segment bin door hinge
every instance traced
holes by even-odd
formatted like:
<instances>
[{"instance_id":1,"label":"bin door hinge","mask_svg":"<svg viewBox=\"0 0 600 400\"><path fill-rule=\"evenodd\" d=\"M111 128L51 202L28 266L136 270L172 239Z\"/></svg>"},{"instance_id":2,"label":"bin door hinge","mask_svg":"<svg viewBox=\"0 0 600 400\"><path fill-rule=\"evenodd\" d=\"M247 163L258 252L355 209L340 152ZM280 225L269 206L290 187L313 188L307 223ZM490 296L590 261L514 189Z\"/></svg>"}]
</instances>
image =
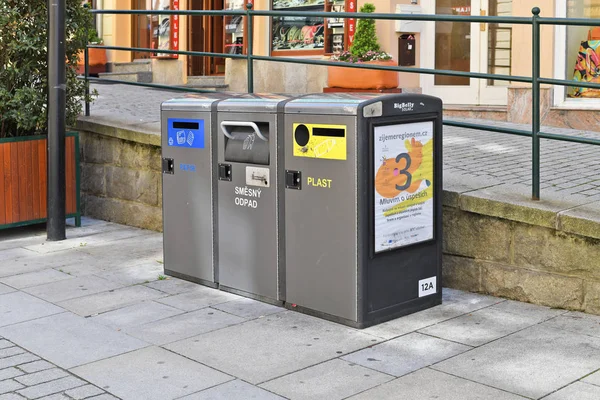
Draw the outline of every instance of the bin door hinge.
<instances>
[{"instance_id":1,"label":"bin door hinge","mask_svg":"<svg viewBox=\"0 0 600 400\"><path fill-rule=\"evenodd\" d=\"M171 158L162 158L162 166L163 174L174 174L174 160Z\"/></svg>"},{"instance_id":2,"label":"bin door hinge","mask_svg":"<svg viewBox=\"0 0 600 400\"><path fill-rule=\"evenodd\" d=\"M286 170L285 173L285 182L286 188L292 189L301 190L301 186L302 180L300 171L294 171Z\"/></svg>"}]
</instances>

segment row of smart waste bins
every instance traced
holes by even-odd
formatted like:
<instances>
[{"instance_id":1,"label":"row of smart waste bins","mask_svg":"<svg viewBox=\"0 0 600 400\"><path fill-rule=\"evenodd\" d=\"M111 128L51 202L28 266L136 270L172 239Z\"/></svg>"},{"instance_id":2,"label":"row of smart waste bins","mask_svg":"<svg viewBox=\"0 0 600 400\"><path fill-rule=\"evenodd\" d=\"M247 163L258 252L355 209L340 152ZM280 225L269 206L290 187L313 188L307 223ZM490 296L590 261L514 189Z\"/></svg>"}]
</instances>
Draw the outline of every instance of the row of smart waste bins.
<instances>
[{"instance_id":1,"label":"row of smart waste bins","mask_svg":"<svg viewBox=\"0 0 600 400\"><path fill-rule=\"evenodd\" d=\"M403 94L386 96L343 94L323 94L294 97L283 95L241 95L212 94L190 96L165 102L162 106L164 257L166 274L290 308L356 327L364 327L439 304L441 300L442 105L440 100L431 96Z\"/></svg>"}]
</instances>

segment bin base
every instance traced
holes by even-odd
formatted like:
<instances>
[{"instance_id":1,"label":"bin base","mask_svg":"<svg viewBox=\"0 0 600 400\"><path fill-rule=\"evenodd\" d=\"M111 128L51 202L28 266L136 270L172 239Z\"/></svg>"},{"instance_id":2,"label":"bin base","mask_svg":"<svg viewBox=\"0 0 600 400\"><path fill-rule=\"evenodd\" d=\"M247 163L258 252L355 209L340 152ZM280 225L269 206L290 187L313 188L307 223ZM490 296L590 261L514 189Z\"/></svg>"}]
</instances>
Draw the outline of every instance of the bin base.
<instances>
[{"instance_id":1,"label":"bin base","mask_svg":"<svg viewBox=\"0 0 600 400\"><path fill-rule=\"evenodd\" d=\"M169 270L165 268L164 272L166 275L181 279L206 286L213 288L218 288L218 283L213 282L184 274Z\"/></svg>"},{"instance_id":2,"label":"bin base","mask_svg":"<svg viewBox=\"0 0 600 400\"><path fill-rule=\"evenodd\" d=\"M219 285L219 289L231 293L236 294L240 296L250 298L259 301L277 306L282 307L284 306L284 302L281 300L277 300L267 297L258 295L229 287L223 285Z\"/></svg>"},{"instance_id":3,"label":"bin base","mask_svg":"<svg viewBox=\"0 0 600 400\"><path fill-rule=\"evenodd\" d=\"M350 320L304 307L295 305L291 303L285 303L285 308L294 311L344 325L357 329L362 329L395 319L411 314L431 308L438 305L442 304L441 293L424 300L422 298L413 300L407 303L401 304L382 310L374 312L367 316L366 320L361 322ZM394 311L397 307L398 311Z\"/></svg>"}]
</instances>

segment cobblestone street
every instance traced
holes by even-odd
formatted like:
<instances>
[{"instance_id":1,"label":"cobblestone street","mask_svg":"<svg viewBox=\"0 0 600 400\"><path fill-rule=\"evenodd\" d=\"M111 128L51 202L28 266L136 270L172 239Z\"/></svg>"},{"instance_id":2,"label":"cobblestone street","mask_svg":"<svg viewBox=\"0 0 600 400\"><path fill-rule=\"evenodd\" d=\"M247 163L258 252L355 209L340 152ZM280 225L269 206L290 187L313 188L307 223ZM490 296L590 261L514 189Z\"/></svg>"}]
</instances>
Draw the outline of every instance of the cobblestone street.
<instances>
[{"instance_id":1,"label":"cobblestone street","mask_svg":"<svg viewBox=\"0 0 600 400\"><path fill-rule=\"evenodd\" d=\"M116 398L103 390L44 360L9 341L0 336L0 400L40 399L45 400L111 400Z\"/></svg>"}]
</instances>

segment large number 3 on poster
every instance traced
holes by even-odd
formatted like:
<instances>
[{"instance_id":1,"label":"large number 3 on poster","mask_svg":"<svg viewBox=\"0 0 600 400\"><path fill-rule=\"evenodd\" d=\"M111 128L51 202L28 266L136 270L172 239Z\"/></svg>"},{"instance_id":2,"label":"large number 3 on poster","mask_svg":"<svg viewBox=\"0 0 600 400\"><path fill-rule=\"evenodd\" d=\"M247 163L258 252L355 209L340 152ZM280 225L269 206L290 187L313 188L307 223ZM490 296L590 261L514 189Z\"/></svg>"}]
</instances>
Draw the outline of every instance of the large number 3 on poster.
<instances>
[{"instance_id":1,"label":"large number 3 on poster","mask_svg":"<svg viewBox=\"0 0 600 400\"><path fill-rule=\"evenodd\" d=\"M412 161L410 155L407 153L401 153L396 157L395 161L398 166L401 160L405 160L405 164L404 168L396 167L393 172L399 176L406 176L406 183L400 185L396 184L395 186L397 190L402 191L407 189L411 186L412 180L412 175L409 171L410 166Z\"/></svg>"},{"instance_id":2,"label":"large number 3 on poster","mask_svg":"<svg viewBox=\"0 0 600 400\"><path fill-rule=\"evenodd\" d=\"M403 190L413 194L420 186L422 179L413 180L413 176L422 164L423 156L423 144L413 138L409 141L406 141L405 146L408 151L403 153L398 154L395 158L382 160L382 164L377 171L375 179L375 187L377 192L384 198L393 198L399 195Z\"/></svg>"}]
</instances>

